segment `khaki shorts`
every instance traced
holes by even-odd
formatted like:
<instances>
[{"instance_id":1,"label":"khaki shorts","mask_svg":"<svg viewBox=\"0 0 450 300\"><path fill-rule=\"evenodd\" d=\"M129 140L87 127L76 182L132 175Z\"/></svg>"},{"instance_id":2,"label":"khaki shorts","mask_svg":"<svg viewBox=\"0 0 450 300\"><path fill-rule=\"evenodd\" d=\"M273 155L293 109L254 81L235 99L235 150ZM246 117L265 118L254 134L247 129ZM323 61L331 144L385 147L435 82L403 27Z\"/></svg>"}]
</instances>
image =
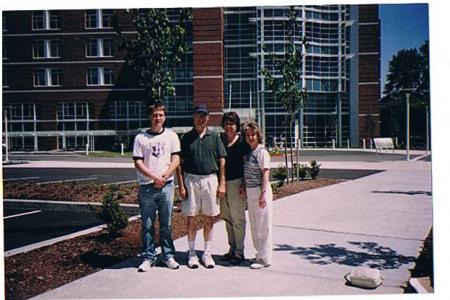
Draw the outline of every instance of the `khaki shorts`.
<instances>
[{"instance_id":1,"label":"khaki shorts","mask_svg":"<svg viewBox=\"0 0 450 300\"><path fill-rule=\"evenodd\" d=\"M216 195L218 186L218 179L216 174L204 175L197 175L186 173L185 176L185 184L187 195L187 199L182 202L182 213L187 216L197 216L201 215L210 216L216 216L220 214L220 207L219 200Z\"/></svg>"}]
</instances>

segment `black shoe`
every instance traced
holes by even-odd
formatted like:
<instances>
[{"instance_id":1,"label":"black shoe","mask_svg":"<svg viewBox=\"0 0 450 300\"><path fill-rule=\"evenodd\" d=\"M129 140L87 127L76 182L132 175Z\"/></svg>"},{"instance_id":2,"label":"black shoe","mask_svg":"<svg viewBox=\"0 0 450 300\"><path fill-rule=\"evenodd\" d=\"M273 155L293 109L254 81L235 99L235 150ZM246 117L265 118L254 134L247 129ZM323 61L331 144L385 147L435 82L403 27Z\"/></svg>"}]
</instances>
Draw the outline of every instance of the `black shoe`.
<instances>
[{"instance_id":1,"label":"black shoe","mask_svg":"<svg viewBox=\"0 0 450 300\"><path fill-rule=\"evenodd\" d=\"M245 261L245 258L242 256L236 256L232 258L229 262L230 265L235 266L239 265Z\"/></svg>"},{"instance_id":2,"label":"black shoe","mask_svg":"<svg viewBox=\"0 0 450 300\"><path fill-rule=\"evenodd\" d=\"M228 253L225 254L220 258L224 261L229 261L233 259L234 257L232 254Z\"/></svg>"}]
</instances>

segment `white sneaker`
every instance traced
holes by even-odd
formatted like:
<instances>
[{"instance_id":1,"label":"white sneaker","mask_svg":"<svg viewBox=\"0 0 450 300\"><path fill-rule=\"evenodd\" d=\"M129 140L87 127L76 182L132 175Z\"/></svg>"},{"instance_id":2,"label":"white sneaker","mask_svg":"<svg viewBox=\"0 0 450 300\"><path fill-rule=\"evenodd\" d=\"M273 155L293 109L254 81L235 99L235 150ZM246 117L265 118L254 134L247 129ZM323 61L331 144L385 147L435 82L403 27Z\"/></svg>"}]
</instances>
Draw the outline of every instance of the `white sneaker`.
<instances>
[{"instance_id":1,"label":"white sneaker","mask_svg":"<svg viewBox=\"0 0 450 300\"><path fill-rule=\"evenodd\" d=\"M179 268L179 264L177 263L173 257L168 258L165 262L166 266L170 269L177 269Z\"/></svg>"},{"instance_id":2,"label":"white sneaker","mask_svg":"<svg viewBox=\"0 0 450 300\"><path fill-rule=\"evenodd\" d=\"M141 272L145 272L149 271L153 266L154 264L155 263L149 260L144 260L140 265L138 268L138 271Z\"/></svg>"},{"instance_id":3,"label":"white sneaker","mask_svg":"<svg viewBox=\"0 0 450 300\"><path fill-rule=\"evenodd\" d=\"M215 267L215 263L210 253L206 252L202 255L202 261L206 268L213 268Z\"/></svg>"},{"instance_id":4,"label":"white sneaker","mask_svg":"<svg viewBox=\"0 0 450 300\"><path fill-rule=\"evenodd\" d=\"M199 267L199 260L194 251L194 253L189 252L188 255L188 267L192 269L195 269Z\"/></svg>"},{"instance_id":5,"label":"white sneaker","mask_svg":"<svg viewBox=\"0 0 450 300\"><path fill-rule=\"evenodd\" d=\"M264 261L260 259L256 259L250 266L251 269L259 269L266 268L270 266L271 265L264 262Z\"/></svg>"}]
</instances>

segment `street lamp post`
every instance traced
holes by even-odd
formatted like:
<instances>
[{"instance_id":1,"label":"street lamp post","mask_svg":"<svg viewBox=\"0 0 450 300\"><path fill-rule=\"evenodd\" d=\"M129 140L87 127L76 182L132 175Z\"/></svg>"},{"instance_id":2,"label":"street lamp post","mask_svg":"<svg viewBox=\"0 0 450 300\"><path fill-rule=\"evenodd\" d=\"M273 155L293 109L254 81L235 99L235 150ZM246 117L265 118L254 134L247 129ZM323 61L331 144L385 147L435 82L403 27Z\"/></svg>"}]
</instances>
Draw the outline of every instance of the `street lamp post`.
<instances>
[{"instance_id":1,"label":"street lamp post","mask_svg":"<svg viewBox=\"0 0 450 300\"><path fill-rule=\"evenodd\" d=\"M409 148L410 150L410 93L408 93L410 92L406 93L406 135L406 160L409 161L410 159Z\"/></svg>"},{"instance_id":2,"label":"street lamp post","mask_svg":"<svg viewBox=\"0 0 450 300\"><path fill-rule=\"evenodd\" d=\"M430 153L429 152L430 145L429 132L429 107L430 106L426 105L426 154Z\"/></svg>"},{"instance_id":3,"label":"street lamp post","mask_svg":"<svg viewBox=\"0 0 450 300\"><path fill-rule=\"evenodd\" d=\"M408 161L410 160L410 156L409 152L410 148L410 98L411 92L415 91L416 90L412 88L406 88L398 90L400 91L404 91L406 96L406 160Z\"/></svg>"}]
</instances>

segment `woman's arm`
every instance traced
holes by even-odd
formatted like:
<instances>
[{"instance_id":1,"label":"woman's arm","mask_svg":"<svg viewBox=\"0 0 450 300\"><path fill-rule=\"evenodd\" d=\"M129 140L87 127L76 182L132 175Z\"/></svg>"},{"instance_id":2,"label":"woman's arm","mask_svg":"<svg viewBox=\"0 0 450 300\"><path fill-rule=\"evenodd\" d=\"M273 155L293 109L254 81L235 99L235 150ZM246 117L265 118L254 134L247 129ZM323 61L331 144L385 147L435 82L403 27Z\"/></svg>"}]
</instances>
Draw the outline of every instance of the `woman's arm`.
<instances>
[{"instance_id":1,"label":"woman's arm","mask_svg":"<svg viewBox=\"0 0 450 300\"><path fill-rule=\"evenodd\" d=\"M266 198L267 194L269 191L269 184L270 186L269 177L270 169L266 168L262 169L261 168L262 174L261 192L259 200L259 204L260 208L264 208L266 205Z\"/></svg>"}]
</instances>

